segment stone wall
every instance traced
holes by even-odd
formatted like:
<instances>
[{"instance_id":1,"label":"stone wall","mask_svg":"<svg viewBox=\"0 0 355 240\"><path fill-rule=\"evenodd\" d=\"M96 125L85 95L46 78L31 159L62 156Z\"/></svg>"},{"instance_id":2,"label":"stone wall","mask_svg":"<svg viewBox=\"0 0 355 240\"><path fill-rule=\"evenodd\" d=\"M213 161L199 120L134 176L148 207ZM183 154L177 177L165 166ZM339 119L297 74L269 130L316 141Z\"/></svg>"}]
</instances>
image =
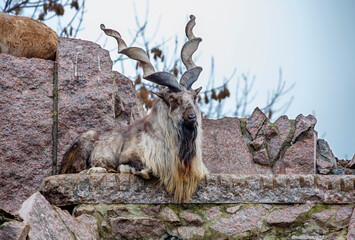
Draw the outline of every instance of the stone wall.
<instances>
[{"instance_id":1,"label":"stone wall","mask_svg":"<svg viewBox=\"0 0 355 240\"><path fill-rule=\"evenodd\" d=\"M61 164L63 154L73 140L80 134L89 129L104 131L127 124L145 115L131 81L118 73L112 71L112 62L108 52L95 43L75 39L59 38L56 61L34 59L18 58L5 54L0 54L1 128L0 164L4 166L0 171L0 206L13 211L19 208L21 202L37 190L44 177L56 173ZM326 155L317 154L317 133L313 130L317 119L310 115L306 117L300 114L295 120L289 120L286 116L282 116L273 123L257 108L248 119L226 118L215 120L203 119L204 140L203 145L203 159L211 174L296 174L331 173L336 167L335 159L326 143L320 145ZM319 165L318 171L315 164Z\"/></svg>"},{"instance_id":2,"label":"stone wall","mask_svg":"<svg viewBox=\"0 0 355 240\"><path fill-rule=\"evenodd\" d=\"M36 192L23 203L18 215L12 215L8 213L0 212L0 239L134 239L278 239L355 239L355 221L354 204L335 204L331 205L311 202L293 205L277 204L192 204L80 204L71 210L72 214L49 203L40 193Z\"/></svg>"},{"instance_id":3,"label":"stone wall","mask_svg":"<svg viewBox=\"0 0 355 240\"><path fill-rule=\"evenodd\" d=\"M316 173L316 156L317 134L314 128L317 120L311 115L305 117L301 114L294 120L289 120L287 116L282 116L272 123L259 108L256 108L250 117L246 119L230 118L225 118L216 120L206 119L203 120L204 137L203 156L207 167L211 173L240 174L312 174ZM333 164L330 169L336 168Z\"/></svg>"},{"instance_id":4,"label":"stone wall","mask_svg":"<svg viewBox=\"0 0 355 240\"><path fill-rule=\"evenodd\" d=\"M17 58L6 54L0 54L0 207L10 210L16 210L22 202L34 193L39 187L44 177L51 175L52 167L52 127L53 123L52 118L53 101L51 97L53 94L53 62L48 60L36 59Z\"/></svg>"},{"instance_id":5,"label":"stone wall","mask_svg":"<svg viewBox=\"0 0 355 240\"><path fill-rule=\"evenodd\" d=\"M108 52L95 43L74 39L60 38L58 43L57 58L55 62L50 60L19 58L4 54L0 54L0 164L0 207L10 211L18 210L22 202L38 190L44 177L55 174L60 166L62 156L65 150L78 135L89 129L96 129L100 131L105 131L121 125L126 125L145 114L135 93L134 87L131 81L120 74L112 71L112 63Z\"/></svg>"},{"instance_id":6,"label":"stone wall","mask_svg":"<svg viewBox=\"0 0 355 240\"><path fill-rule=\"evenodd\" d=\"M248 175L210 174L201 180L196 191L193 195L189 203L216 203L220 204L225 203L278 203L293 204L306 203L308 200L314 203L333 204L348 204L355 203L355 175L298 175L294 174L286 175ZM40 189L41 193L53 204L64 207L84 203L90 204L135 203L174 203L172 196L166 193L163 186L159 185L156 180L145 180L130 174L120 174L108 173L102 174L99 173L95 174L69 174L47 177L43 182Z\"/></svg>"},{"instance_id":7,"label":"stone wall","mask_svg":"<svg viewBox=\"0 0 355 240\"><path fill-rule=\"evenodd\" d=\"M136 239L347 239L355 239L355 215L353 211L355 200L355 177L354 170L338 166L336 159L325 140L318 139L315 129L316 120L312 115L304 116L300 114L294 121L283 115L273 123L257 108L248 119L226 118L215 120L203 119L204 140L203 145L203 159L211 174L202 180L190 203L176 204L156 180L145 180L124 174L82 174L49 176L56 173L61 164L62 155L75 137L89 129L103 131L129 124L145 114L130 80L112 70L112 63L108 52L95 43L75 39L59 38L56 61L20 58L0 53L0 208L13 212L19 211L21 217L7 218L13 215L0 211L0 235L23 239L28 236L33 239Z\"/></svg>"},{"instance_id":8,"label":"stone wall","mask_svg":"<svg viewBox=\"0 0 355 240\"><path fill-rule=\"evenodd\" d=\"M151 204L79 205L73 211L74 216L92 225L103 239L276 239L347 239L352 239L348 231L349 224L354 221L352 214L355 204L343 205L329 205L308 203L299 205L261 204L188 204L184 205L166 204Z\"/></svg>"},{"instance_id":9,"label":"stone wall","mask_svg":"<svg viewBox=\"0 0 355 240\"><path fill-rule=\"evenodd\" d=\"M175 204L172 197L165 192L164 188L160 186L154 180L147 181L129 174L73 174L53 176L46 178L42 185L40 190L47 200L56 205L66 208L75 206L73 215L92 225L103 239L167 239L212 239L345 239L353 235L351 225L355 224L355 210L353 214L355 200L355 175L279 175L231 175L225 174L217 175L211 174L201 181L194 195L189 203Z\"/></svg>"},{"instance_id":10,"label":"stone wall","mask_svg":"<svg viewBox=\"0 0 355 240\"><path fill-rule=\"evenodd\" d=\"M213 175L203 181L190 203L174 204L164 190L155 186L153 182L143 181L127 174L100 174L76 174L47 177L42 185L41 191L34 194L23 203L18 216L11 216L2 224L2 216L9 217L0 212L0 236L15 236L7 239L25 239L27 236L32 239L225 239L355 239L355 215L354 190L355 176L340 176L336 178L329 176L299 175L261 175L258 179L255 175L243 176ZM223 197L227 189L243 199ZM131 178L130 183L142 182L138 185L120 184ZM270 178L267 184L261 185L266 177ZM218 196L210 199L209 193ZM237 180L229 183L230 178Z\"/></svg>"}]
</instances>

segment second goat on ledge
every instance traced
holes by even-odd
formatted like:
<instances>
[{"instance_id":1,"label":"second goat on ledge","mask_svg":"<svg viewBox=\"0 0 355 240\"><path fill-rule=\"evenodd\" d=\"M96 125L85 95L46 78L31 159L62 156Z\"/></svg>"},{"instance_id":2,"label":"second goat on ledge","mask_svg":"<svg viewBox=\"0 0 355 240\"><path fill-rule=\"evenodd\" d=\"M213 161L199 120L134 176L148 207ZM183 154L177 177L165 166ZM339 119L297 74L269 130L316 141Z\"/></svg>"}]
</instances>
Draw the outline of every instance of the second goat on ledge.
<instances>
[{"instance_id":1,"label":"second goat on ledge","mask_svg":"<svg viewBox=\"0 0 355 240\"><path fill-rule=\"evenodd\" d=\"M201 88L195 90L191 88L193 83L197 80L203 68L194 64L192 57L202 39L194 36L192 30L195 25L195 17L190 15L190 20L187 24L185 29L188 40L182 48L181 53L182 61L187 69L178 82L174 76L167 72L156 72L147 54L143 49L136 47L128 47L117 31L106 28L102 23L101 28L107 35L115 38L118 43L118 52L138 61L143 66L143 78L154 83L168 87L163 91L155 93L159 98L149 115L124 128L115 129L107 133L100 134L92 130L88 131L76 138L64 155L60 174L79 172L89 168L98 167L104 168L109 172L129 172L147 179L153 175L159 179L169 193L174 194L174 200L178 202L188 201L195 191L200 180L208 172L202 161L202 139L201 114L196 102L197 96Z\"/></svg>"}]
</instances>

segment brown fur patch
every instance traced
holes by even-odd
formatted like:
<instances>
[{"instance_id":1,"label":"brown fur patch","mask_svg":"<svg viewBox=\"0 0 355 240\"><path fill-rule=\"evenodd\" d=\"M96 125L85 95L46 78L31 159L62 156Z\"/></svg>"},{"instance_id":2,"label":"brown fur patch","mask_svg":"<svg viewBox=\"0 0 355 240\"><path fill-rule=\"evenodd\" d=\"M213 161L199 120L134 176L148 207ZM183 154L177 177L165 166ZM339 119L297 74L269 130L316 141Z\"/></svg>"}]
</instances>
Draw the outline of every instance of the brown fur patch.
<instances>
[{"instance_id":1,"label":"brown fur patch","mask_svg":"<svg viewBox=\"0 0 355 240\"><path fill-rule=\"evenodd\" d=\"M55 55L57 47L58 37L54 30L48 27L44 24L31 18L26 17L14 16L0 12L0 53L6 53L17 57L38 58L49 60L55 60Z\"/></svg>"},{"instance_id":2,"label":"brown fur patch","mask_svg":"<svg viewBox=\"0 0 355 240\"><path fill-rule=\"evenodd\" d=\"M81 146L80 139L78 136L64 154L62 163L61 167L59 171L59 174L72 173L76 173L81 171L87 169L87 163L86 159L83 159L82 155L82 151Z\"/></svg>"},{"instance_id":3,"label":"brown fur patch","mask_svg":"<svg viewBox=\"0 0 355 240\"><path fill-rule=\"evenodd\" d=\"M80 172L90 167L88 163L89 158L93 148L94 148L94 144L98 139L99 135L97 132L90 130L75 139L69 148L68 148L63 156L62 164L58 174L71 173L75 173Z\"/></svg>"},{"instance_id":4,"label":"brown fur patch","mask_svg":"<svg viewBox=\"0 0 355 240\"><path fill-rule=\"evenodd\" d=\"M140 157L135 154L132 154L129 158L127 162L123 162L123 164L126 164L130 166L136 170L137 171L142 171L140 170L144 169L144 165Z\"/></svg>"}]
</instances>

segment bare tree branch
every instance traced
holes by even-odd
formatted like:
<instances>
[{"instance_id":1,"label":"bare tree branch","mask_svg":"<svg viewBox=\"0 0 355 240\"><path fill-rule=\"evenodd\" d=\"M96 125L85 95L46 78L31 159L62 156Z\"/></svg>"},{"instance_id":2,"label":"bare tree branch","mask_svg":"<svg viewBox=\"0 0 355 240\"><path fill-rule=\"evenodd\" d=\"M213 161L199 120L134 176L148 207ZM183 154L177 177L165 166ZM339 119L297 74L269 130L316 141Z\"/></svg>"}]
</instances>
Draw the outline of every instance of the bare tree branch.
<instances>
[{"instance_id":1,"label":"bare tree branch","mask_svg":"<svg viewBox=\"0 0 355 240\"><path fill-rule=\"evenodd\" d=\"M235 68L229 77L223 77L223 84L216 86L217 80L215 76L215 65L214 58L211 56L211 64L209 78L205 90L200 93L199 103L205 117L214 118L222 117L228 114L240 117L244 117L250 114L251 110L249 108L251 104L256 98L257 92L253 91L256 80L255 76L249 78L249 73L236 76L236 70ZM135 21L137 29L132 35L133 37L130 46L140 43L150 56L152 63L157 70L170 72L178 78L182 73L182 67L180 57L178 53L178 38L175 37L173 50L169 52L168 45L172 39L164 40L152 47L154 39L158 31L157 26L153 35L147 35L147 29L149 14L149 1L147 1L147 6L143 22L141 21L134 5ZM286 89L286 82L282 80L282 72L280 68L279 75L279 82L275 90L269 91L265 106L260 108L271 117L273 113L286 111L291 104L293 96L280 107L278 107L278 103L284 95L288 94L290 90L294 87L294 83ZM148 92L161 90L161 87L142 80L140 66L136 64L136 72L134 77L133 77L136 89L140 96L144 96L143 101L147 110L150 108L156 97L152 94L147 94ZM224 111L225 101L230 95L229 88L229 84L236 81L236 86L234 108L234 113L230 114L233 109L229 107L226 114ZM123 63L127 58L121 55L114 60L114 64L120 62L121 66L121 72L124 73L125 67Z\"/></svg>"}]
</instances>

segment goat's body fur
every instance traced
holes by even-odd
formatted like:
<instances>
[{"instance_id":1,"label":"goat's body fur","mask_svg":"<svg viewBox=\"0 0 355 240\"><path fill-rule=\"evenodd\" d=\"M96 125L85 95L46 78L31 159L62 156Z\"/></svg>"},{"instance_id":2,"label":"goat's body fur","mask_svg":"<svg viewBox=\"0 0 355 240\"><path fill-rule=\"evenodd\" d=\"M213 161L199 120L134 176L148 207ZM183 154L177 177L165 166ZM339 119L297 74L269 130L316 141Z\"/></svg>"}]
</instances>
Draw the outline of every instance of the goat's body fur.
<instances>
[{"instance_id":1,"label":"goat's body fur","mask_svg":"<svg viewBox=\"0 0 355 240\"><path fill-rule=\"evenodd\" d=\"M54 30L48 27L44 24L31 18L19 16L14 16L0 12L0 53L4 53L19 57L48 59L49 60L55 60L55 56L57 47L58 37Z\"/></svg>"},{"instance_id":2,"label":"goat's body fur","mask_svg":"<svg viewBox=\"0 0 355 240\"><path fill-rule=\"evenodd\" d=\"M189 146L181 146L185 143L184 138L191 138L191 136L183 136L182 127L183 122L181 118L172 112L163 100L159 99L149 115L127 127L119 129L115 129L111 132L100 135L94 131L88 131L76 139L64 156L62 166L60 173L80 172L85 169L93 167L101 167L105 168L109 171L114 171L119 170L122 165L127 165L131 167L136 174L146 178L148 172L159 178L161 182L169 193L174 194L175 201L179 202L189 200L196 189L197 185L200 180L207 172L202 160L201 146L202 142L201 114L195 105L195 109L197 118L195 126L187 131L192 131L194 136ZM184 154L187 156L185 160Z\"/></svg>"}]
</instances>

